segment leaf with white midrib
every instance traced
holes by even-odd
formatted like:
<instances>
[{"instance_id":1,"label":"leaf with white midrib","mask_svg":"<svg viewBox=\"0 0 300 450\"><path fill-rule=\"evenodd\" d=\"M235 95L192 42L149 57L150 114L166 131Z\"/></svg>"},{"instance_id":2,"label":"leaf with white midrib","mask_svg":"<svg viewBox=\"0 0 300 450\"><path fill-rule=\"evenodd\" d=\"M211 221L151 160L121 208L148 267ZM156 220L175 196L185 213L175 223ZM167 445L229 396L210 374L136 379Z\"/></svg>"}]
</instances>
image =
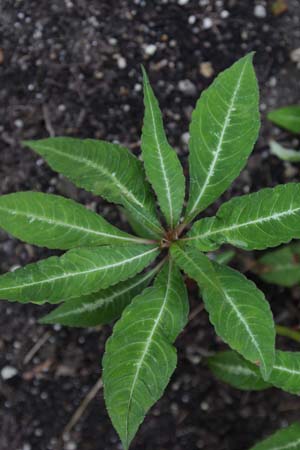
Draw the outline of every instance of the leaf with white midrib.
<instances>
[{"instance_id":1,"label":"leaf with white midrib","mask_svg":"<svg viewBox=\"0 0 300 450\"><path fill-rule=\"evenodd\" d=\"M176 153L171 147L168 142L164 129L162 117L157 100L152 89L146 72L143 67L144 100L145 108L145 112L141 144L143 157L146 173L157 195L160 206L169 226L172 228L178 223L180 216L183 204L185 189L185 181L181 165Z\"/></svg>"},{"instance_id":2,"label":"leaf with white midrib","mask_svg":"<svg viewBox=\"0 0 300 450\"><path fill-rule=\"evenodd\" d=\"M13 272L0 276L0 298L26 303L32 301L37 303L54 302L84 294L95 292L101 287L105 288L131 277L148 265L158 254L158 247L140 245L131 245L117 248L108 246L92 248L82 248L70 250L61 257L52 257L24 267Z\"/></svg>"},{"instance_id":3,"label":"leaf with white midrib","mask_svg":"<svg viewBox=\"0 0 300 450\"><path fill-rule=\"evenodd\" d=\"M258 367L244 359L237 352L228 350L228 351L219 352L214 355L207 358L207 362L210 369L215 376L222 381L238 389L245 390L260 390L270 388L271 384L265 382L262 378Z\"/></svg>"},{"instance_id":4,"label":"leaf with white midrib","mask_svg":"<svg viewBox=\"0 0 300 450\"><path fill-rule=\"evenodd\" d=\"M0 196L0 227L4 229L9 233L18 238L29 243L50 248L61 249L68 249L83 246L117 244L142 243L143 240L123 232L119 230L97 214L87 209L83 206L69 199L56 195L37 192L20 192L11 194Z\"/></svg>"},{"instance_id":5,"label":"leaf with white midrib","mask_svg":"<svg viewBox=\"0 0 300 450\"><path fill-rule=\"evenodd\" d=\"M183 249L178 245L172 245L171 254L179 266L192 278L199 284L206 309L218 335L234 349L238 351L244 358L259 365L263 378L267 379L272 369L274 360L275 334L274 324L270 308L261 291L253 283L238 272L225 266L215 263L196 249L189 247Z\"/></svg>"},{"instance_id":6,"label":"leaf with white midrib","mask_svg":"<svg viewBox=\"0 0 300 450\"><path fill-rule=\"evenodd\" d=\"M247 250L251 250L256 249L261 250L269 247L273 247L288 242L292 239L296 239L300 238L300 183L289 183L284 185L279 185L274 188L265 188L255 193L234 198L221 206L215 217L202 219L195 223L188 235L186 241L204 251L215 249L225 242Z\"/></svg>"},{"instance_id":7,"label":"leaf with white midrib","mask_svg":"<svg viewBox=\"0 0 300 450\"><path fill-rule=\"evenodd\" d=\"M158 236L162 234L163 230L157 218L154 198L151 192L150 187L145 178L143 167L140 161L124 147L103 141L90 139L82 140L78 139L57 137L34 141L23 142L44 158L53 169L63 174L78 186L92 192L96 195L100 195L109 201L120 204L138 216L139 220L143 221L145 227L147 227Z\"/></svg>"},{"instance_id":8,"label":"leaf with white midrib","mask_svg":"<svg viewBox=\"0 0 300 450\"><path fill-rule=\"evenodd\" d=\"M300 422L296 422L291 425L285 428L283 428L277 431L272 435L267 438L250 449L251 450L300 450Z\"/></svg>"},{"instance_id":9,"label":"leaf with white midrib","mask_svg":"<svg viewBox=\"0 0 300 450\"><path fill-rule=\"evenodd\" d=\"M259 128L258 87L252 63L253 54L249 54L238 61L231 67L220 74L209 88L203 92L193 113L190 128L190 140L189 144L190 152L189 160L190 176L190 196L187 207L185 222L190 222L198 213L202 211L221 195L238 175L244 166L257 138Z\"/></svg>"},{"instance_id":10,"label":"leaf with white midrib","mask_svg":"<svg viewBox=\"0 0 300 450\"><path fill-rule=\"evenodd\" d=\"M175 339L187 321L188 309L187 294L179 270L171 263L166 265L157 278L153 287L145 290L141 295L137 296L125 310L120 320L116 325L112 337L107 341L106 350L103 362L103 375L106 404L112 421L126 449L127 449L146 413L149 409L161 396L176 365L176 352L172 344Z\"/></svg>"},{"instance_id":11,"label":"leaf with white midrib","mask_svg":"<svg viewBox=\"0 0 300 450\"><path fill-rule=\"evenodd\" d=\"M80 327L86 327L95 326L108 323L120 317L121 313L132 300L137 295L148 285L161 266L159 263L154 269L130 279L122 282L112 287L106 288L94 293L69 299L49 314L43 317L39 322L46 324L52 323Z\"/></svg>"}]
</instances>

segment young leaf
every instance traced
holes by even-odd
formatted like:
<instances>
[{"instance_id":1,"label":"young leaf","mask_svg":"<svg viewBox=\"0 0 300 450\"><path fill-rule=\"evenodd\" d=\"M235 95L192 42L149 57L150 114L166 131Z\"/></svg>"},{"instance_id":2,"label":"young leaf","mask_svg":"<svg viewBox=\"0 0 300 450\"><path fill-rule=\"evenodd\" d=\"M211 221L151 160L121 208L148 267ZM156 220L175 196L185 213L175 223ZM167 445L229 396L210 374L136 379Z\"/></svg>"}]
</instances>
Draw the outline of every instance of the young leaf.
<instances>
[{"instance_id":1,"label":"young leaf","mask_svg":"<svg viewBox=\"0 0 300 450\"><path fill-rule=\"evenodd\" d=\"M267 379L272 369L274 359L275 331L272 314L263 294L254 284L238 272L223 265L219 265L211 261L204 255L197 250L189 247L183 249L176 244L171 247L171 253L178 265L192 278L198 283L202 293L204 303L217 334L234 349L238 351L244 358L259 365L263 378Z\"/></svg>"},{"instance_id":2,"label":"young leaf","mask_svg":"<svg viewBox=\"0 0 300 450\"><path fill-rule=\"evenodd\" d=\"M100 216L82 206L78 203L60 196L34 192L20 192L7 195L0 196L0 227L4 229L9 233L22 240L32 244L55 249L68 249L81 246L116 244L120 244L139 243L140 239L123 232L119 230Z\"/></svg>"},{"instance_id":3,"label":"young leaf","mask_svg":"<svg viewBox=\"0 0 300 450\"><path fill-rule=\"evenodd\" d=\"M273 111L268 114L268 119L277 125L285 129L294 133L300 133L300 106L296 105L280 108Z\"/></svg>"},{"instance_id":4,"label":"young leaf","mask_svg":"<svg viewBox=\"0 0 300 450\"><path fill-rule=\"evenodd\" d=\"M207 358L208 365L213 374L222 381L238 389L245 390L254 390L256 391L265 389L272 386L270 384L265 382L261 377L258 367L250 363L239 355L239 354L233 351L225 351L214 354L216 355Z\"/></svg>"},{"instance_id":5,"label":"young leaf","mask_svg":"<svg viewBox=\"0 0 300 450\"><path fill-rule=\"evenodd\" d=\"M122 205L134 214L148 228L158 237L164 232L156 216L155 203L148 184L145 179L142 163L124 147L102 141L89 139L83 140L71 138L62 138L58 137L34 141L28 141L24 143L48 161L52 169L62 173L78 186L103 197L109 201Z\"/></svg>"},{"instance_id":6,"label":"young leaf","mask_svg":"<svg viewBox=\"0 0 300 450\"><path fill-rule=\"evenodd\" d=\"M258 260L258 264L254 267L253 271L259 275L264 281L282 286L291 287L300 283L300 243L294 243L277 250L269 252L264 255Z\"/></svg>"},{"instance_id":7,"label":"young leaf","mask_svg":"<svg viewBox=\"0 0 300 450\"><path fill-rule=\"evenodd\" d=\"M142 136L142 152L146 173L157 195L159 204L169 226L173 229L178 223L182 209L185 191L185 179L183 173L182 167L176 153L171 147L168 142L165 134L162 117L158 102L152 89L145 70L143 68L144 98L145 112Z\"/></svg>"},{"instance_id":8,"label":"young leaf","mask_svg":"<svg viewBox=\"0 0 300 450\"><path fill-rule=\"evenodd\" d=\"M260 124L258 107L259 97L257 82L252 63L253 54L249 54L237 62L233 66L221 73L207 90L203 92L193 113L190 129L190 141L189 145L190 151L189 163L190 173L190 196L187 207L185 223L190 222L198 213L202 211L221 195L238 175L244 166L257 138Z\"/></svg>"},{"instance_id":9,"label":"young leaf","mask_svg":"<svg viewBox=\"0 0 300 450\"><path fill-rule=\"evenodd\" d=\"M276 351L275 363L269 379L268 381L274 386L279 388L292 394L300 395L300 352L292 352Z\"/></svg>"},{"instance_id":10,"label":"young leaf","mask_svg":"<svg viewBox=\"0 0 300 450\"><path fill-rule=\"evenodd\" d=\"M40 262L28 265L11 273L0 276L0 298L24 303L32 301L36 303L54 302L97 291L100 287L103 289L133 276L149 264L158 254L157 248L152 246L136 245L117 248L113 247L83 248L71 250L61 257L54 256Z\"/></svg>"},{"instance_id":11,"label":"young leaf","mask_svg":"<svg viewBox=\"0 0 300 450\"><path fill-rule=\"evenodd\" d=\"M298 422L293 424L286 428L281 429L274 434L263 441L254 446L250 450L300 450L300 423Z\"/></svg>"},{"instance_id":12,"label":"young leaf","mask_svg":"<svg viewBox=\"0 0 300 450\"><path fill-rule=\"evenodd\" d=\"M300 151L298 150L284 148L283 146L278 143L274 141L270 141L270 153L276 156L282 160L296 163L294 162L300 162Z\"/></svg>"},{"instance_id":13,"label":"young leaf","mask_svg":"<svg viewBox=\"0 0 300 450\"><path fill-rule=\"evenodd\" d=\"M144 274L140 274L135 277L120 283L112 287L98 291L98 292L70 299L55 309L49 314L40 319L39 323L51 324L59 324L77 327L90 327L108 323L120 317L121 313L134 297L143 291L151 281L155 274L159 270L160 264L152 270Z\"/></svg>"},{"instance_id":14,"label":"young leaf","mask_svg":"<svg viewBox=\"0 0 300 450\"><path fill-rule=\"evenodd\" d=\"M137 296L125 310L120 320L115 326L112 337L107 341L106 350L103 362L103 372L104 390L106 405L113 424L121 439L125 449L127 449L149 409L162 395L176 366L176 351L172 344L186 323L188 314L188 303L186 290L179 271L171 261L158 276L153 287L145 290L141 295Z\"/></svg>"},{"instance_id":15,"label":"young leaf","mask_svg":"<svg viewBox=\"0 0 300 450\"><path fill-rule=\"evenodd\" d=\"M203 251L214 250L224 243L228 243L246 250L262 250L269 247L274 247L294 239L300 238L300 183L291 183L284 185L279 185L272 189L270 188L263 189L255 193L234 198L221 206L215 217L204 219L197 221L188 235L187 241Z\"/></svg>"}]
</instances>

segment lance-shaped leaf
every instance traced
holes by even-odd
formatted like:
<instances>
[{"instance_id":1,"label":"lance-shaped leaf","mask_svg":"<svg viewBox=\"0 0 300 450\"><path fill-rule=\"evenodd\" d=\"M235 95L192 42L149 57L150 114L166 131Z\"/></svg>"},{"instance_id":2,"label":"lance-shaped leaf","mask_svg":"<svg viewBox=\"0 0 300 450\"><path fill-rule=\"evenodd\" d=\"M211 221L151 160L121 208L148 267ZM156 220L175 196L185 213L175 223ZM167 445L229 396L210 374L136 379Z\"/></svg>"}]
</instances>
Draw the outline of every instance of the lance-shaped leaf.
<instances>
[{"instance_id":1,"label":"lance-shaped leaf","mask_svg":"<svg viewBox=\"0 0 300 450\"><path fill-rule=\"evenodd\" d=\"M57 249L68 249L81 246L85 246L115 244L119 245L133 243L139 243L140 239L123 232L119 230L100 216L73 201L60 196L33 192L22 192L6 195L0 197L0 227L4 229L15 237L32 244Z\"/></svg>"},{"instance_id":2,"label":"lance-shaped leaf","mask_svg":"<svg viewBox=\"0 0 300 450\"><path fill-rule=\"evenodd\" d=\"M186 290L178 268L172 262L166 265L155 281L154 287L146 289L141 295L137 296L125 310L120 320L115 326L112 337L107 342L103 365L104 394L107 408L113 424L121 439L125 449L127 449L149 409L162 395L176 366L177 358L173 342L186 323L188 314L188 303Z\"/></svg>"},{"instance_id":3,"label":"lance-shaped leaf","mask_svg":"<svg viewBox=\"0 0 300 450\"><path fill-rule=\"evenodd\" d=\"M277 125L285 129L294 133L300 133L300 105L294 105L286 107L280 108L273 111L268 114L268 119Z\"/></svg>"},{"instance_id":4,"label":"lance-shaped leaf","mask_svg":"<svg viewBox=\"0 0 300 450\"><path fill-rule=\"evenodd\" d=\"M144 94L144 99L145 111L141 145L144 163L147 176L151 183L157 195L159 204L169 226L172 228L178 223L182 209L185 191L185 179L183 173L182 167L176 153L171 147L168 142L164 129L162 117L158 102L151 87L145 70L143 68Z\"/></svg>"},{"instance_id":5,"label":"lance-shaped leaf","mask_svg":"<svg viewBox=\"0 0 300 450\"><path fill-rule=\"evenodd\" d=\"M51 257L34 264L30 264L13 272L0 276L0 298L24 303L32 301L36 303L54 302L97 291L118 283L138 273L154 259L158 253L158 249L152 246L138 245L132 245L118 248L106 246L93 249L89 248L72 249L61 257Z\"/></svg>"},{"instance_id":6,"label":"lance-shaped leaf","mask_svg":"<svg viewBox=\"0 0 300 450\"><path fill-rule=\"evenodd\" d=\"M220 380L238 389L245 390L254 390L256 391L265 389L272 386L270 384L265 382L262 378L258 367L250 363L239 355L239 354L233 351L224 351L207 358L208 365L213 374Z\"/></svg>"},{"instance_id":7,"label":"lance-shaped leaf","mask_svg":"<svg viewBox=\"0 0 300 450\"><path fill-rule=\"evenodd\" d=\"M138 159L125 148L115 144L111 144L103 141L89 139L83 140L71 138L50 138L36 141L28 141L24 143L44 158L53 169L63 174L78 186L103 197L109 201L122 205L134 214L148 228L158 236L162 234L162 229L156 217L155 204L149 185L146 181L142 164Z\"/></svg>"},{"instance_id":8,"label":"lance-shaped leaf","mask_svg":"<svg viewBox=\"0 0 300 450\"><path fill-rule=\"evenodd\" d=\"M268 380L272 385L277 387L292 394L300 395L300 352L292 352L276 351L275 362L269 380Z\"/></svg>"},{"instance_id":9,"label":"lance-shaped leaf","mask_svg":"<svg viewBox=\"0 0 300 450\"><path fill-rule=\"evenodd\" d=\"M252 63L253 54L249 54L237 62L231 67L218 76L211 86L202 94L193 113L190 129L190 140L189 144L190 152L189 162L190 174L190 197L188 202L185 223L191 221L198 213L202 211L221 195L238 175L244 166L257 138L259 129L259 115L258 106L259 98L257 82Z\"/></svg>"},{"instance_id":10,"label":"lance-shaped leaf","mask_svg":"<svg viewBox=\"0 0 300 450\"><path fill-rule=\"evenodd\" d=\"M296 422L288 427L282 429L278 431L266 439L254 446L250 450L300 450L300 423Z\"/></svg>"},{"instance_id":11,"label":"lance-shaped leaf","mask_svg":"<svg viewBox=\"0 0 300 450\"><path fill-rule=\"evenodd\" d=\"M299 283L300 283L300 243L294 243L281 248L267 253L260 258L252 270L261 277L264 281L282 286L291 287Z\"/></svg>"},{"instance_id":12,"label":"lance-shaped leaf","mask_svg":"<svg viewBox=\"0 0 300 450\"><path fill-rule=\"evenodd\" d=\"M40 323L51 324L49 323L78 327L90 327L108 323L120 317L121 313L134 297L143 291L151 281L155 274L159 270L160 264L153 269L144 274L140 274L132 278L107 289L103 289L97 292L79 297L69 299L49 314L40 319Z\"/></svg>"},{"instance_id":13,"label":"lance-shaped leaf","mask_svg":"<svg viewBox=\"0 0 300 450\"><path fill-rule=\"evenodd\" d=\"M263 294L254 284L238 272L225 266L213 262L207 257L195 249L188 247L184 249L175 244L171 249L171 254L181 268L199 284L202 294L205 306L209 314L210 320L214 326L217 334L234 349L238 351L243 357L259 366L264 379L267 379L272 369L274 360L275 330L271 311L269 305L266 301Z\"/></svg>"},{"instance_id":14,"label":"lance-shaped leaf","mask_svg":"<svg viewBox=\"0 0 300 450\"><path fill-rule=\"evenodd\" d=\"M280 144L274 141L270 141L270 153L276 156L282 160L284 161L295 162L300 162L300 152L299 150L289 149L284 147Z\"/></svg>"},{"instance_id":15,"label":"lance-shaped leaf","mask_svg":"<svg viewBox=\"0 0 300 450\"><path fill-rule=\"evenodd\" d=\"M290 240L300 238L300 183L291 183L284 185L279 185L272 189L270 188L263 189L255 193L235 198L223 204L218 211L215 217L204 219L197 221L188 235L187 242L197 246L201 250L205 251L210 250L214 250L224 243L228 243L246 250L260 250L289 242Z\"/></svg>"}]
</instances>

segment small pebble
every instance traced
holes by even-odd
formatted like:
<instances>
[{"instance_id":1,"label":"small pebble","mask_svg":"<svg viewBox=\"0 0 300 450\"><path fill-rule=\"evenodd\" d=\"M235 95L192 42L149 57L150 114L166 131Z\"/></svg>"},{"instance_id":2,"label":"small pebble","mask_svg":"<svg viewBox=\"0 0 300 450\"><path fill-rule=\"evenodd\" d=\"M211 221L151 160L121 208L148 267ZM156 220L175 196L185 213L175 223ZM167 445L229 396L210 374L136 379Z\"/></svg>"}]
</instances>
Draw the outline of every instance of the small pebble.
<instances>
[{"instance_id":1,"label":"small pebble","mask_svg":"<svg viewBox=\"0 0 300 450\"><path fill-rule=\"evenodd\" d=\"M267 14L266 8L262 5L256 5L254 9L254 15L258 18L262 18L260 19L266 18Z\"/></svg>"},{"instance_id":2,"label":"small pebble","mask_svg":"<svg viewBox=\"0 0 300 450\"><path fill-rule=\"evenodd\" d=\"M222 10L220 15L222 19L225 19L229 17L229 11L225 10Z\"/></svg>"},{"instance_id":3,"label":"small pebble","mask_svg":"<svg viewBox=\"0 0 300 450\"><path fill-rule=\"evenodd\" d=\"M298 48L293 50L292 50L290 54L290 57L293 62L300 63L300 48Z\"/></svg>"},{"instance_id":4,"label":"small pebble","mask_svg":"<svg viewBox=\"0 0 300 450\"><path fill-rule=\"evenodd\" d=\"M182 6L188 4L189 2L189 0L178 0L178 4Z\"/></svg>"},{"instance_id":5,"label":"small pebble","mask_svg":"<svg viewBox=\"0 0 300 450\"><path fill-rule=\"evenodd\" d=\"M196 16L192 15L193 16L189 16L188 21L189 24L191 25L195 24L196 20Z\"/></svg>"},{"instance_id":6,"label":"small pebble","mask_svg":"<svg viewBox=\"0 0 300 450\"><path fill-rule=\"evenodd\" d=\"M200 74L206 78L209 78L213 76L214 72L214 70L211 62L202 62L204 63L200 63L199 70Z\"/></svg>"},{"instance_id":7,"label":"small pebble","mask_svg":"<svg viewBox=\"0 0 300 450\"><path fill-rule=\"evenodd\" d=\"M196 93L197 92L196 87L190 80L186 79L184 80L179 81L178 86L179 90L184 94L188 96L194 96Z\"/></svg>"},{"instance_id":8,"label":"small pebble","mask_svg":"<svg viewBox=\"0 0 300 450\"><path fill-rule=\"evenodd\" d=\"M125 58L121 56L117 59L117 64L119 69L121 69L121 70L126 68L127 66L127 62Z\"/></svg>"},{"instance_id":9,"label":"small pebble","mask_svg":"<svg viewBox=\"0 0 300 450\"><path fill-rule=\"evenodd\" d=\"M18 372L17 369L11 366L6 366L2 368L1 372L1 376L3 380L8 380L12 378L17 375Z\"/></svg>"},{"instance_id":10,"label":"small pebble","mask_svg":"<svg viewBox=\"0 0 300 450\"><path fill-rule=\"evenodd\" d=\"M211 18L207 17L203 19L203 28L205 29L209 29L213 26L213 22Z\"/></svg>"},{"instance_id":11,"label":"small pebble","mask_svg":"<svg viewBox=\"0 0 300 450\"><path fill-rule=\"evenodd\" d=\"M150 44L144 47L146 48L144 49L146 54L150 56L154 55L157 49L156 45L152 44Z\"/></svg>"}]
</instances>

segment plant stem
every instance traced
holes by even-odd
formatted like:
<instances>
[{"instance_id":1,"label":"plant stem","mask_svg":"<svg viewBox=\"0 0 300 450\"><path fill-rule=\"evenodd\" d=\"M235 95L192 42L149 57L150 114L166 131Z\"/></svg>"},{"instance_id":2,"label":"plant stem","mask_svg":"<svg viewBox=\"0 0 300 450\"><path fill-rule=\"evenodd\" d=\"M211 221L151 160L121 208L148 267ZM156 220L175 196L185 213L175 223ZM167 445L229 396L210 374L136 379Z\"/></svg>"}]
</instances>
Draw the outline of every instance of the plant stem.
<instances>
[{"instance_id":1,"label":"plant stem","mask_svg":"<svg viewBox=\"0 0 300 450\"><path fill-rule=\"evenodd\" d=\"M300 332L284 326L278 325L276 325L276 333L281 336L287 337L297 342L300 342Z\"/></svg>"}]
</instances>

